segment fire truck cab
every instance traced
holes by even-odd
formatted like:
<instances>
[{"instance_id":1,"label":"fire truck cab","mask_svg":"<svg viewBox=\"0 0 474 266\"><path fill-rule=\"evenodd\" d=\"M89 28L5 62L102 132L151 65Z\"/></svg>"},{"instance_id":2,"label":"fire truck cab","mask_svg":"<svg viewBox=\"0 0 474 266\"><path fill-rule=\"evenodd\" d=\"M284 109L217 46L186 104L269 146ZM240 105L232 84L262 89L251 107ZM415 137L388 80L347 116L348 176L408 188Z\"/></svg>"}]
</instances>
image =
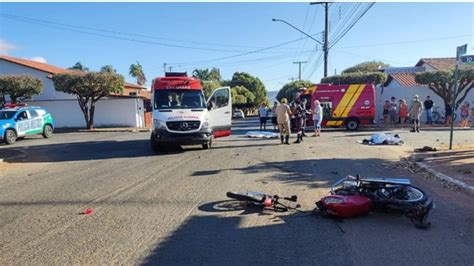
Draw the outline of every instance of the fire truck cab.
<instances>
[{"instance_id":1,"label":"fire truck cab","mask_svg":"<svg viewBox=\"0 0 474 266\"><path fill-rule=\"evenodd\" d=\"M200 144L205 149L211 148L213 138L223 137L231 134L232 103L231 96L231 91L229 87L224 87L215 89L210 97L206 100L199 80L192 77L188 77L185 73L166 73L165 77L161 77L157 78L152 81L152 101L153 113L152 111L153 124L150 142L151 146L154 150L158 150L161 145L193 145Z\"/></svg>"},{"instance_id":2,"label":"fire truck cab","mask_svg":"<svg viewBox=\"0 0 474 266\"><path fill-rule=\"evenodd\" d=\"M315 99L319 100L323 110L323 118L322 125L332 127L344 126L349 130L357 130L360 124L373 124L375 117L375 88L373 84L359 84L343 85L317 84L307 89L297 96L302 100L306 99L306 108L313 110ZM312 115L308 117L307 126L313 125Z\"/></svg>"}]
</instances>

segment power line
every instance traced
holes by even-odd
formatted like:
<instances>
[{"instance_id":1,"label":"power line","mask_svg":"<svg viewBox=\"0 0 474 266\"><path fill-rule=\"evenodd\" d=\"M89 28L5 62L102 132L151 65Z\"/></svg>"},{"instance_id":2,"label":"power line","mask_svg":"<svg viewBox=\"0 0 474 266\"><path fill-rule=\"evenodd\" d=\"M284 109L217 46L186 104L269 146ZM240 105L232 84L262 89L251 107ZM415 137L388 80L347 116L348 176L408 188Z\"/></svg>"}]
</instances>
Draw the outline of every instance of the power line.
<instances>
[{"instance_id":1,"label":"power line","mask_svg":"<svg viewBox=\"0 0 474 266\"><path fill-rule=\"evenodd\" d=\"M370 44L340 47L341 48L343 49L356 48L374 47L379 46L387 46L392 45L405 44L423 42L428 42L440 40L458 39L461 38L474 36L474 34L464 34L466 35L451 36L435 38L427 39L423 39L407 41L401 41L382 43Z\"/></svg>"},{"instance_id":2,"label":"power line","mask_svg":"<svg viewBox=\"0 0 474 266\"><path fill-rule=\"evenodd\" d=\"M351 30L356 23L366 14L375 3L375 2L371 3L370 3L368 7L364 10L362 12L343 32L332 41L331 48L340 40L347 34L349 30Z\"/></svg>"},{"instance_id":3,"label":"power line","mask_svg":"<svg viewBox=\"0 0 474 266\"><path fill-rule=\"evenodd\" d=\"M268 50L286 45L292 43L300 41L310 37L305 36L300 38L289 41L282 43L270 46L255 50L237 54L229 56L222 57L204 60L189 62L177 63L173 63L173 65L182 65L193 64L209 62L219 61L232 58L243 56L263 51ZM315 36L318 34L314 34L310 36Z\"/></svg>"},{"instance_id":4,"label":"power line","mask_svg":"<svg viewBox=\"0 0 474 266\"><path fill-rule=\"evenodd\" d=\"M168 47L189 49L210 51L217 52L247 52L243 50L237 50L214 48L199 47L186 45L174 44L144 40L133 38L116 36L96 33L93 32L100 32L118 35L132 36L150 39L154 39L171 41L178 42L195 43L212 45L216 45L218 44L178 40L165 38L142 34L138 34L95 28L54 22L24 17L17 16L4 13L0 13L0 17L32 24L34 24L57 29L74 32L96 36L127 41L149 44ZM273 51L273 53L285 53L289 51L281 52Z\"/></svg>"}]
</instances>

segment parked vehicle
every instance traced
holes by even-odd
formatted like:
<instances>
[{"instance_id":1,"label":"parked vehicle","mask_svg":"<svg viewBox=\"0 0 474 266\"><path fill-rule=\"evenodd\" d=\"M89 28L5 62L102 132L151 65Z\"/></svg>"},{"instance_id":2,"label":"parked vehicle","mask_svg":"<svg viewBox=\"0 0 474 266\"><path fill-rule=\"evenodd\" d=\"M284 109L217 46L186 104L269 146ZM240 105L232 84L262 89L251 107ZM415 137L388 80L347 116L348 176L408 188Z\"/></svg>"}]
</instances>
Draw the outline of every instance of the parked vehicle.
<instances>
[{"instance_id":1,"label":"parked vehicle","mask_svg":"<svg viewBox=\"0 0 474 266\"><path fill-rule=\"evenodd\" d=\"M279 212L284 212L294 208L281 203L279 200L282 199L293 202L297 202L297 197L298 196L294 195L290 197L285 197L281 198L277 195L271 195L260 192L247 191L245 192L227 192L227 197L233 199L251 204L259 207L273 210ZM295 208L299 208L298 204Z\"/></svg>"},{"instance_id":2,"label":"parked vehicle","mask_svg":"<svg viewBox=\"0 0 474 266\"><path fill-rule=\"evenodd\" d=\"M316 203L319 210L325 215L345 218L367 214L370 206L371 210L387 212L395 212L407 216L417 228L429 228L431 224L427 221L429 212L434 206L432 201L425 192L411 184L409 179L381 178L361 178L358 174L356 177L348 176L336 182L331 188L331 195L324 197Z\"/></svg>"},{"instance_id":3,"label":"parked vehicle","mask_svg":"<svg viewBox=\"0 0 474 266\"><path fill-rule=\"evenodd\" d=\"M11 104L5 106L0 111L0 140L7 144L11 144L15 143L17 139L32 135L42 134L44 138L48 138L53 135L54 127L54 120L51 114L41 107L35 107L33 106L29 107L25 105L15 105Z\"/></svg>"},{"instance_id":4,"label":"parked vehicle","mask_svg":"<svg viewBox=\"0 0 474 266\"><path fill-rule=\"evenodd\" d=\"M243 111L239 109L235 109L233 113L233 118L243 118L241 119L245 118L244 112Z\"/></svg>"},{"instance_id":5,"label":"parked vehicle","mask_svg":"<svg viewBox=\"0 0 474 266\"><path fill-rule=\"evenodd\" d=\"M323 119L322 126L335 127L344 126L349 130L357 130L360 124L374 124L375 114L375 88L373 84L360 84L342 85L320 84L316 84L303 92L297 96L302 100L306 99L306 107L309 111L313 109L315 99L319 100L323 110ZM313 123L312 115L308 115L306 125L312 127Z\"/></svg>"},{"instance_id":6,"label":"parked vehicle","mask_svg":"<svg viewBox=\"0 0 474 266\"><path fill-rule=\"evenodd\" d=\"M152 85L153 113L152 112L153 126L150 141L151 145L154 150L158 150L161 145L188 145L201 144L204 149L211 148L213 138L227 136L231 134L231 125L232 111L231 92L229 87L224 87L215 89L209 99L206 100L199 80L192 77L187 77L186 73L166 73L165 77L160 77L153 80Z\"/></svg>"}]
</instances>

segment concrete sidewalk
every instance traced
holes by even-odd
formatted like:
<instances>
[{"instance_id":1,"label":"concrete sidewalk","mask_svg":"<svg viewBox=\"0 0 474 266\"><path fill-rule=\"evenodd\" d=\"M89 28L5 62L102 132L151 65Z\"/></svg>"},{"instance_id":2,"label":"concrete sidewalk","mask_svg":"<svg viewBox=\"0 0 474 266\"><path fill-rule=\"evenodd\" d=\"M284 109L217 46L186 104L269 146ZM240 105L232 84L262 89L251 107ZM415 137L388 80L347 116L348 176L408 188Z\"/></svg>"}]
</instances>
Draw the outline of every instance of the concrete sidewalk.
<instances>
[{"instance_id":1,"label":"concrete sidewalk","mask_svg":"<svg viewBox=\"0 0 474 266\"><path fill-rule=\"evenodd\" d=\"M449 151L441 151L422 153L416 153L411 156L411 159L416 165L424 170L429 172L439 179L446 182L451 183L468 192L474 195L474 148L460 148Z\"/></svg>"},{"instance_id":2,"label":"concrete sidewalk","mask_svg":"<svg viewBox=\"0 0 474 266\"><path fill-rule=\"evenodd\" d=\"M118 127L114 128L95 128L91 129L77 128L59 128L55 129L55 133L60 133L81 132L148 132L151 130L148 128L144 128L124 127Z\"/></svg>"}]
</instances>

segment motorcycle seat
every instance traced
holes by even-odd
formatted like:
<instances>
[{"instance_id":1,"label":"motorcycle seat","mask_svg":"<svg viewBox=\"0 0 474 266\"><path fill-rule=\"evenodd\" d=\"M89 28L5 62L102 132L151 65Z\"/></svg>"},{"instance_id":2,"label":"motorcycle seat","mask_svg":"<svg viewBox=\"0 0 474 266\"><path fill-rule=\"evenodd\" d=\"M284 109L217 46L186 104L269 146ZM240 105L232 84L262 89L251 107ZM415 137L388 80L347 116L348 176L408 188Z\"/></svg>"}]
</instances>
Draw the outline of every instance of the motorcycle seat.
<instances>
[{"instance_id":1,"label":"motorcycle seat","mask_svg":"<svg viewBox=\"0 0 474 266\"><path fill-rule=\"evenodd\" d=\"M363 183L364 182L381 183L399 185L410 185L411 183L410 179L402 178L362 178L360 179Z\"/></svg>"}]
</instances>

